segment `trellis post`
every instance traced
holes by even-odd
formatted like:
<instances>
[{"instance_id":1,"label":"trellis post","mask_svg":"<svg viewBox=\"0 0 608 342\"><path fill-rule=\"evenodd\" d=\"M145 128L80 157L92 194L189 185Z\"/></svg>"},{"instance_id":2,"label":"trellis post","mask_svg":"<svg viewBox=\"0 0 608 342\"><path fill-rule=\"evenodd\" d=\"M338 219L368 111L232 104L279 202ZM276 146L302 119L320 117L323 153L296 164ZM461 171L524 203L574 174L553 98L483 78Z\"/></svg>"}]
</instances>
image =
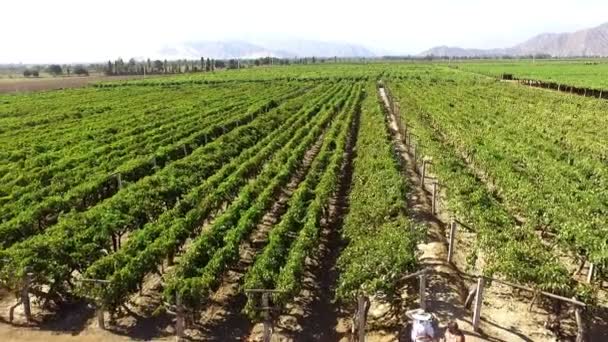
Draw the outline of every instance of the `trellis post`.
<instances>
[{"instance_id":1,"label":"trellis post","mask_svg":"<svg viewBox=\"0 0 608 342\"><path fill-rule=\"evenodd\" d=\"M479 277L481 278L478 278L477 287L477 293L475 298L475 302L473 320L473 327L474 331L478 332L480 329L479 327L480 323L481 313L481 309L483 301L483 292L484 288L485 280L483 277Z\"/></svg>"},{"instance_id":2,"label":"trellis post","mask_svg":"<svg viewBox=\"0 0 608 342\"><path fill-rule=\"evenodd\" d=\"M419 286L420 304L420 308L424 310L426 310L426 273L424 273L419 276Z\"/></svg>"},{"instance_id":3,"label":"trellis post","mask_svg":"<svg viewBox=\"0 0 608 342\"><path fill-rule=\"evenodd\" d=\"M595 269L595 265L592 263L590 263L590 264L587 276L587 283L592 283Z\"/></svg>"},{"instance_id":4,"label":"trellis post","mask_svg":"<svg viewBox=\"0 0 608 342\"><path fill-rule=\"evenodd\" d=\"M582 309L580 306L575 306L574 310L575 314L575 318L577 326L577 331L576 342L585 342L587 341L586 336L586 329L585 322L583 318L583 314ZM574 296L573 299L575 299Z\"/></svg>"},{"instance_id":5,"label":"trellis post","mask_svg":"<svg viewBox=\"0 0 608 342\"><path fill-rule=\"evenodd\" d=\"M96 314L99 328L104 330L106 329L105 325L104 314L104 304L102 299L98 299L96 305ZM96 286L100 285L101 284L107 284L111 282L107 280L97 279L88 279L84 278L86 279L80 279L81 282L85 282L92 283Z\"/></svg>"},{"instance_id":6,"label":"trellis post","mask_svg":"<svg viewBox=\"0 0 608 342\"><path fill-rule=\"evenodd\" d=\"M433 215L437 214L437 204L438 186L437 181L434 181L432 185L433 185L432 192L432 213Z\"/></svg>"},{"instance_id":7,"label":"trellis post","mask_svg":"<svg viewBox=\"0 0 608 342\"><path fill-rule=\"evenodd\" d=\"M118 189L122 189L123 186L121 173L117 173L116 176Z\"/></svg>"},{"instance_id":8,"label":"trellis post","mask_svg":"<svg viewBox=\"0 0 608 342\"><path fill-rule=\"evenodd\" d=\"M424 185L426 174L426 169L427 161L423 158L422 164L421 181L421 186L424 187Z\"/></svg>"},{"instance_id":9,"label":"trellis post","mask_svg":"<svg viewBox=\"0 0 608 342\"><path fill-rule=\"evenodd\" d=\"M358 305L357 312L358 316L357 323L357 327L358 341L360 342L364 342L365 340L366 324L366 301L364 296L363 295L359 295L358 300Z\"/></svg>"},{"instance_id":10,"label":"trellis post","mask_svg":"<svg viewBox=\"0 0 608 342\"><path fill-rule=\"evenodd\" d=\"M104 313L104 308L103 304L100 303L102 302L98 302L98 303L96 306L96 314L98 323L98 327L103 330L107 329L106 328L105 326Z\"/></svg>"},{"instance_id":11,"label":"trellis post","mask_svg":"<svg viewBox=\"0 0 608 342\"><path fill-rule=\"evenodd\" d=\"M176 340L177 342L181 342L184 340L185 324L184 309L182 303L181 296L178 291L176 294Z\"/></svg>"},{"instance_id":12,"label":"trellis post","mask_svg":"<svg viewBox=\"0 0 608 342\"><path fill-rule=\"evenodd\" d=\"M449 241L448 252L447 261L448 263L452 263L453 259L455 238L457 225L456 221L452 218L450 225L450 230Z\"/></svg>"},{"instance_id":13,"label":"trellis post","mask_svg":"<svg viewBox=\"0 0 608 342\"><path fill-rule=\"evenodd\" d=\"M262 292L262 304L264 311L264 342L270 342L271 334L271 326L270 313L269 294L268 292L264 292L263 294Z\"/></svg>"},{"instance_id":14,"label":"trellis post","mask_svg":"<svg viewBox=\"0 0 608 342\"><path fill-rule=\"evenodd\" d=\"M280 290L262 289L245 289L244 292L248 294L254 294L261 293L262 299L262 306L257 308L262 310L265 313L263 314L264 318L263 341L266 342L270 342L272 334L272 321L270 311L273 309L270 305L270 293L280 293L285 292Z\"/></svg>"},{"instance_id":15,"label":"trellis post","mask_svg":"<svg viewBox=\"0 0 608 342\"><path fill-rule=\"evenodd\" d=\"M33 273L29 272L27 272L24 277L24 281L23 286L21 290L21 299L23 304L24 312L27 322L30 322L32 318L31 315L31 310L29 294L29 290Z\"/></svg>"}]
</instances>

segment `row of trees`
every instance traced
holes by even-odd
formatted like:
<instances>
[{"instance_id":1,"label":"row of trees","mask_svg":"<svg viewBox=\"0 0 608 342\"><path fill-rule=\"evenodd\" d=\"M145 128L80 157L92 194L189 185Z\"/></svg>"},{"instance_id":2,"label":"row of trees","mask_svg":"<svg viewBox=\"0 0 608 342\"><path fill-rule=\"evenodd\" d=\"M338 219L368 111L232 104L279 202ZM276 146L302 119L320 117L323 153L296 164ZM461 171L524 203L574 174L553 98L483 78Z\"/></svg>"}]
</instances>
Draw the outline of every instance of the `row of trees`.
<instances>
[{"instance_id":1,"label":"row of trees","mask_svg":"<svg viewBox=\"0 0 608 342\"><path fill-rule=\"evenodd\" d=\"M329 58L321 58L311 57L290 59L286 58L267 57L247 60L233 59L220 60L201 57L199 60L180 59L171 61L166 60L154 60L138 61L132 58L126 63L121 57L114 61L108 61L104 68L105 75L134 75L157 74L173 74L197 72L212 72L218 69L237 69L255 66L301 64L309 64L322 63L330 61L337 62L337 57Z\"/></svg>"},{"instance_id":2,"label":"row of trees","mask_svg":"<svg viewBox=\"0 0 608 342\"><path fill-rule=\"evenodd\" d=\"M225 68L225 63L222 61L201 57L201 60L191 60L181 59L173 61L163 60L155 60L137 61L132 57L128 62L124 62L122 58L119 58L113 62L109 60L104 69L105 75L134 75L157 74L170 74L196 72L213 72L217 68Z\"/></svg>"},{"instance_id":3,"label":"row of trees","mask_svg":"<svg viewBox=\"0 0 608 342\"><path fill-rule=\"evenodd\" d=\"M206 58L202 57L197 60L180 59L176 60L154 60L148 59L144 61L138 61L132 58L125 62L121 57L113 61L109 61L105 64L73 65L66 65L52 64L45 67L36 67L23 70L23 76L28 77L39 77L40 73L44 71L53 76L68 75L87 76L91 73L103 73L107 75L135 75L158 74L174 74L200 72L213 72L218 69L236 69L247 68L255 66L265 66L299 64L312 64L330 62L338 62L338 58L318 58L314 57L296 58L285 58L267 57L243 60L237 59L229 59L223 60ZM341 59L342 62L350 59Z\"/></svg>"},{"instance_id":4,"label":"row of trees","mask_svg":"<svg viewBox=\"0 0 608 342\"><path fill-rule=\"evenodd\" d=\"M53 76L63 75L65 71L65 73L69 76L73 74L79 76L87 76L90 74L86 66L80 65L72 66L68 65L63 67L57 64L51 64L45 68L45 71ZM22 72L24 77L39 77L41 69L39 67L34 69L26 69Z\"/></svg>"}]
</instances>

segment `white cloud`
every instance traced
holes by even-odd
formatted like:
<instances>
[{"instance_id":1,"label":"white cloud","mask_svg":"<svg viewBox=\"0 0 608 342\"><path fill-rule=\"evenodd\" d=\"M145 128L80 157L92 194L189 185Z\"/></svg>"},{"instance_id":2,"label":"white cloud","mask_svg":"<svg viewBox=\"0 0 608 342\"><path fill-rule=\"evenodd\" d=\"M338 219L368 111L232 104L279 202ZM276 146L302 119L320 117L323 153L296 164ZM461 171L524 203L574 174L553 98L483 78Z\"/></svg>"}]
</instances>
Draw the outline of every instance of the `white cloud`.
<instances>
[{"instance_id":1,"label":"white cloud","mask_svg":"<svg viewBox=\"0 0 608 342\"><path fill-rule=\"evenodd\" d=\"M3 0L0 9L0 62L67 62L105 60L110 58L148 55L167 43L191 40L252 39L267 39L275 36L352 42L400 53L416 53L435 45L457 45L465 47L503 47L517 43L541 32L569 31L593 26L608 20L608 1L590 0L544 0L540 1L522 0L500 1L464 0L460 1L438 0L433 1L361 0L260 0L205 1L187 0L158 1L94 0Z\"/></svg>"}]
</instances>

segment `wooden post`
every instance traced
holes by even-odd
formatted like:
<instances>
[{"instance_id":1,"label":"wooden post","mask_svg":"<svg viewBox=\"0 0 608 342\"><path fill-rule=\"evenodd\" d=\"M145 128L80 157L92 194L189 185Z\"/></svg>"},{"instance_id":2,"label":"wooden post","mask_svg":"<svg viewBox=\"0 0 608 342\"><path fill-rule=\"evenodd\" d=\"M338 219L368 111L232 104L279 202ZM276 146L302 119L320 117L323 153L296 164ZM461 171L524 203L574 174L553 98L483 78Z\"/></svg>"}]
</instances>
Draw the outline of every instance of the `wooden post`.
<instances>
[{"instance_id":1,"label":"wooden post","mask_svg":"<svg viewBox=\"0 0 608 342\"><path fill-rule=\"evenodd\" d=\"M590 264L587 276L587 283L592 283L595 269L595 267L593 263L590 263Z\"/></svg>"},{"instance_id":2,"label":"wooden post","mask_svg":"<svg viewBox=\"0 0 608 342\"><path fill-rule=\"evenodd\" d=\"M365 340L366 326L366 307L365 309L366 304L365 297L361 294L358 298L358 307L357 311L358 315L357 325L358 341L360 342L364 342Z\"/></svg>"},{"instance_id":3,"label":"wooden post","mask_svg":"<svg viewBox=\"0 0 608 342\"><path fill-rule=\"evenodd\" d=\"M474 331L479 331L480 318L481 313L481 309L483 301L483 295L484 285L485 281L483 277L478 278L477 292L475 300L475 302L473 320L473 325Z\"/></svg>"},{"instance_id":4,"label":"wooden post","mask_svg":"<svg viewBox=\"0 0 608 342\"><path fill-rule=\"evenodd\" d=\"M167 265L169 266L173 266L174 262L174 259L175 253L173 249L171 249L168 254L167 257Z\"/></svg>"},{"instance_id":5,"label":"wooden post","mask_svg":"<svg viewBox=\"0 0 608 342\"><path fill-rule=\"evenodd\" d=\"M98 299L96 303L96 314L99 328L104 329L105 331L104 310L104 303L102 299ZM92 283L95 287L110 283L110 281L101 279L95 279L83 278L79 281L86 283Z\"/></svg>"},{"instance_id":6,"label":"wooden post","mask_svg":"<svg viewBox=\"0 0 608 342\"><path fill-rule=\"evenodd\" d=\"M420 304L420 308L424 310L426 310L426 274L422 274L419 278L419 286Z\"/></svg>"},{"instance_id":7,"label":"wooden post","mask_svg":"<svg viewBox=\"0 0 608 342\"><path fill-rule=\"evenodd\" d=\"M152 163L153 161L153 167L156 168L158 167L156 157L157 156L153 156Z\"/></svg>"},{"instance_id":8,"label":"wooden post","mask_svg":"<svg viewBox=\"0 0 608 342\"><path fill-rule=\"evenodd\" d=\"M437 181L435 181L433 182L432 195L432 213L434 216L437 212L437 191L438 193L437 185Z\"/></svg>"},{"instance_id":9,"label":"wooden post","mask_svg":"<svg viewBox=\"0 0 608 342\"><path fill-rule=\"evenodd\" d=\"M106 328L105 326L104 313L104 306L101 300L97 303L96 308L96 314L98 323L98 327L103 330L107 329Z\"/></svg>"},{"instance_id":10,"label":"wooden post","mask_svg":"<svg viewBox=\"0 0 608 342\"><path fill-rule=\"evenodd\" d=\"M560 87L561 89L561 84L558 84L558 86L557 90L560 91L561 90Z\"/></svg>"},{"instance_id":11,"label":"wooden post","mask_svg":"<svg viewBox=\"0 0 608 342\"><path fill-rule=\"evenodd\" d=\"M122 189L123 186L122 181L121 173L118 173L116 174L117 180L118 189Z\"/></svg>"},{"instance_id":12,"label":"wooden post","mask_svg":"<svg viewBox=\"0 0 608 342\"><path fill-rule=\"evenodd\" d=\"M417 165L417 149L415 143L413 146L413 159L415 172L418 172Z\"/></svg>"},{"instance_id":13,"label":"wooden post","mask_svg":"<svg viewBox=\"0 0 608 342\"><path fill-rule=\"evenodd\" d=\"M29 294L29 290L33 273L28 272L24 277L24 281L23 286L21 290L21 299L23 304L24 312L26 319L27 322L30 322L32 318L31 315L31 310Z\"/></svg>"},{"instance_id":14,"label":"wooden post","mask_svg":"<svg viewBox=\"0 0 608 342\"><path fill-rule=\"evenodd\" d=\"M452 220L450 226L449 244L448 249L447 263L452 263L453 260L454 248L455 239L457 224L455 220Z\"/></svg>"},{"instance_id":15,"label":"wooden post","mask_svg":"<svg viewBox=\"0 0 608 342\"><path fill-rule=\"evenodd\" d=\"M586 334L586 327L585 322L582 316L583 316L582 308L579 306L575 306L574 310L575 314L575 318L577 326L577 331L576 342L585 342L587 341Z\"/></svg>"},{"instance_id":16,"label":"wooden post","mask_svg":"<svg viewBox=\"0 0 608 342\"><path fill-rule=\"evenodd\" d=\"M187 156L188 154L187 148L185 144L184 143L183 148L184 156Z\"/></svg>"},{"instance_id":17,"label":"wooden post","mask_svg":"<svg viewBox=\"0 0 608 342\"><path fill-rule=\"evenodd\" d=\"M183 341L184 336L185 324L185 320L183 307L180 294L176 292L176 341L179 342Z\"/></svg>"},{"instance_id":18,"label":"wooden post","mask_svg":"<svg viewBox=\"0 0 608 342\"><path fill-rule=\"evenodd\" d=\"M424 160L422 162L421 180L421 185L424 189L424 183L426 175L426 166L427 162L428 161Z\"/></svg>"},{"instance_id":19,"label":"wooden post","mask_svg":"<svg viewBox=\"0 0 608 342\"><path fill-rule=\"evenodd\" d=\"M475 296L477 292L477 287L476 285L471 287L468 294L464 305L465 309L470 309L473 302Z\"/></svg>"},{"instance_id":20,"label":"wooden post","mask_svg":"<svg viewBox=\"0 0 608 342\"><path fill-rule=\"evenodd\" d=\"M268 292L264 292L263 294L262 292L262 304L264 312L264 322L263 341L266 342L270 342L271 336L271 323L269 309L270 306L269 301L269 294Z\"/></svg>"}]
</instances>

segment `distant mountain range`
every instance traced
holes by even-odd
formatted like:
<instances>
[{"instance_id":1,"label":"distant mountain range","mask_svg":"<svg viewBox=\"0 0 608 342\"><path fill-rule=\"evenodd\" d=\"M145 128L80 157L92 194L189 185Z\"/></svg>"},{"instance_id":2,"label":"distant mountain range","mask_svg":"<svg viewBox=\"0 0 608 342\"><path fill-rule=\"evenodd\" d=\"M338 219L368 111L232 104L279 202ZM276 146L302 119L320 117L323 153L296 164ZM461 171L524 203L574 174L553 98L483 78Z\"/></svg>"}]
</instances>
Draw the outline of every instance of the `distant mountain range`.
<instances>
[{"instance_id":1,"label":"distant mountain range","mask_svg":"<svg viewBox=\"0 0 608 342\"><path fill-rule=\"evenodd\" d=\"M230 59L234 58L247 59L252 59L264 57L290 58L301 57L376 57L375 53L369 49L360 45L344 43L328 42L308 40L286 40L261 43L253 43L242 41L209 41L187 42L163 47L158 52L158 57L170 59L182 58L193 59L197 59L201 57L221 59Z\"/></svg>"},{"instance_id":2,"label":"distant mountain range","mask_svg":"<svg viewBox=\"0 0 608 342\"><path fill-rule=\"evenodd\" d=\"M548 54L554 57L608 56L608 23L599 26L570 33L546 33L538 35L522 43L509 48L497 49L468 49L457 47L439 46L420 53L419 56L455 57L475 57L512 56L522 56L536 54Z\"/></svg>"}]
</instances>

